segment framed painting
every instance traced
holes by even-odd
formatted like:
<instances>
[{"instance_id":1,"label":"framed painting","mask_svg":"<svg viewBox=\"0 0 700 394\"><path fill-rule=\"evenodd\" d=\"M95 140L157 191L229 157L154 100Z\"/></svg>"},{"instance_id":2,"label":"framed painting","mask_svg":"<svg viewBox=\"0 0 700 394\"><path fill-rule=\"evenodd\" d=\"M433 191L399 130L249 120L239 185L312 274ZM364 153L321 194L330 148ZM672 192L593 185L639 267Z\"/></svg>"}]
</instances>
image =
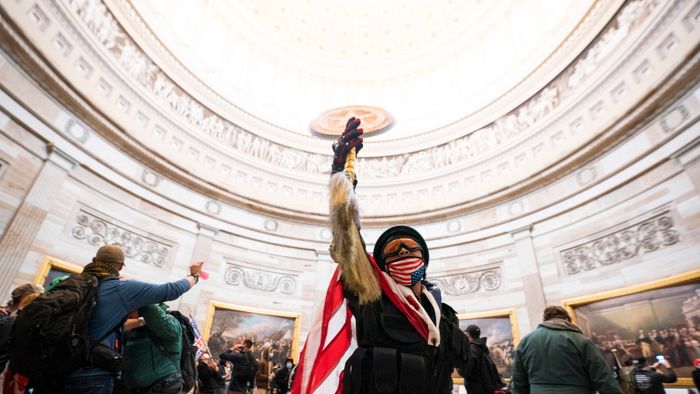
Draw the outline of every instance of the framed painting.
<instances>
[{"instance_id":1,"label":"framed painting","mask_svg":"<svg viewBox=\"0 0 700 394\"><path fill-rule=\"evenodd\" d=\"M260 353L265 349L269 350L270 360L273 365L283 365L288 357L297 361L300 323L301 313L281 312L234 305L214 301L210 301L204 335L211 355L216 358L235 344L247 339L253 340L253 352L256 359L260 359Z\"/></svg>"},{"instance_id":2,"label":"framed painting","mask_svg":"<svg viewBox=\"0 0 700 394\"><path fill-rule=\"evenodd\" d=\"M621 360L643 356L653 363L656 356L663 356L668 360L678 376L678 382L667 386L692 387L693 359L700 357L700 270L695 270L687 273L612 291L562 301L563 306L568 310L574 321L581 329L583 333L594 341L610 364L614 364L616 359Z\"/></svg>"},{"instance_id":3,"label":"framed painting","mask_svg":"<svg viewBox=\"0 0 700 394\"><path fill-rule=\"evenodd\" d=\"M45 289L48 287L52 280L59 277L71 274L81 273L83 268L77 265L70 263L49 256L45 256L33 281L34 284L42 285Z\"/></svg>"},{"instance_id":4,"label":"framed painting","mask_svg":"<svg viewBox=\"0 0 700 394\"><path fill-rule=\"evenodd\" d=\"M464 314L458 314L460 329L464 332L469 325L475 325L479 327L481 332L481 337L487 337L487 345L489 352L501 375L504 381L510 380L512 373L514 352L519 340L519 333L515 309L507 309L487 312ZM465 380L454 370L452 376L455 384L463 385Z\"/></svg>"}]
</instances>

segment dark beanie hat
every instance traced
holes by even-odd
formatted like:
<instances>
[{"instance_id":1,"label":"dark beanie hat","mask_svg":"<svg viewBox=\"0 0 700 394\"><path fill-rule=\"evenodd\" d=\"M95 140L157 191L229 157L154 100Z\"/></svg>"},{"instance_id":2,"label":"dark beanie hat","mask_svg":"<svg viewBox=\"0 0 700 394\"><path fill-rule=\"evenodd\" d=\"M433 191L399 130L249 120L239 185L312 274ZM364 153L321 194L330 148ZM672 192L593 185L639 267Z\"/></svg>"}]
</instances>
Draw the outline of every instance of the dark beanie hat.
<instances>
[{"instance_id":1,"label":"dark beanie hat","mask_svg":"<svg viewBox=\"0 0 700 394\"><path fill-rule=\"evenodd\" d=\"M121 247L118 245L112 244L114 245L105 245L99 248L93 261L98 261L106 263L115 264L123 264L125 259L124 253Z\"/></svg>"},{"instance_id":2,"label":"dark beanie hat","mask_svg":"<svg viewBox=\"0 0 700 394\"><path fill-rule=\"evenodd\" d=\"M465 331L470 337L475 338L479 338L480 336L480 329L478 326L474 325L469 325L466 329Z\"/></svg>"},{"instance_id":3,"label":"dark beanie hat","mask_svg":"<svg viewBox=\"0 0 700 394\"><path fill-rule=\"evenodd\" d=\"M383 269L385 265L383 253L384 246L393 239L398 238L410 238L416 240L421 247L423 260L427 267L429 260L429 253L427 245L423 237L414 229L410 227L401 225L390 228L380 235L374 246L373 255L378 266Z\"/></svg>"}]
</instances>

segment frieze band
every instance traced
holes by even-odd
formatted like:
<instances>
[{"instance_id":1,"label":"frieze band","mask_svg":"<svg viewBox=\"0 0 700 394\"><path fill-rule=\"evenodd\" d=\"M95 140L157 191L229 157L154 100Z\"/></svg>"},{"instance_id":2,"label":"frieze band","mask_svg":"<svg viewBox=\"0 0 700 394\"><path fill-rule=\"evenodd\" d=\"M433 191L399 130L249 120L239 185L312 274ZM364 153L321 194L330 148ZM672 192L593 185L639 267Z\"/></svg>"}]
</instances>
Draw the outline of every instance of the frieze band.
<instances>
[{"instance_id":1,"label":"frieze band","mask_svg":"<svg viewBox=\"0 0 700 394\"><path fill-rule=\"evenodd\" d=\"M86 209L80 208L70 234L76 239L84 241L94 246L101 246L109 244L117 244L121 245L126 257L147 264L151 264L159 268L166 267L175 243L169 243L154 239L144 234L140 234L132 230L127 229L125 225L117 224L115 220L106 217L102 217Z\"/></svg>"},{"instance_id":2,"label":"frieze band","mask_svg":"<svg viewBox=\"0 0 700 394\"><path fill-rule=\"evenodd\" d=\"M430 277L430 281L435 282L440 288L444 294L455 296L470 294L480 292L487 292L494 291L500 288L502 279L501 274L501 268L490 268L482 270L473 271L445 276Z\"/></svg>"},{"instance_id":3,"label":"frieze band","mask_svg":"<svg viewBox=\"0 0 700 394\"><path fill-rule=\"evenodd\" d=\"M224 279L226 284L236 287L246 287L255 290L274 293L279 293L288 295L295 294L298 286L298 276L291 274L271 271L243 266L233 263L227 263Z\"/></svg>"},{"instance_id":4,"label":"frieze band","mask_svg":"<svg viewBox=\"0 0 700 394\"><path fill-rule=\"evenodd\" d=\"M649 15L656 2L649 0L638 0L630 2L619 12L610 28L601 34L580 59L570 65L566 71L521 106L486 126L448 143L425 150L380 158L360 158L357 165L364 177L371 178L393 177L397 175L423 173L453 165L482 155L512 141L518 134L534 125L558 107L569 91L575 91L593 72L601 61L618 46L625 37ZM69 0L70 7L88 27L90 31L104 47L116 57L117 61L129 75L150 91L179 116L200 131L238 151L255 158L291 170L309 173L324 173L329 171L331 156L306 152L277 144L243 129L219 116L197 102L171 80L131 39L101 0Z\"/></svg>"},{"instance_id":5,"label":"frieze band","mask_svg":"<svg viewBox=\"0 0 700 394\"><path fill-rule=\"evenodd\" d=\"M577 246L560 251L565 270L567 275L573 275L621 262L674 244L679 241L679 232L674 227L672 215L668 211L634 224L616 232L609 234Z\"/></svg>"}]
</instances>

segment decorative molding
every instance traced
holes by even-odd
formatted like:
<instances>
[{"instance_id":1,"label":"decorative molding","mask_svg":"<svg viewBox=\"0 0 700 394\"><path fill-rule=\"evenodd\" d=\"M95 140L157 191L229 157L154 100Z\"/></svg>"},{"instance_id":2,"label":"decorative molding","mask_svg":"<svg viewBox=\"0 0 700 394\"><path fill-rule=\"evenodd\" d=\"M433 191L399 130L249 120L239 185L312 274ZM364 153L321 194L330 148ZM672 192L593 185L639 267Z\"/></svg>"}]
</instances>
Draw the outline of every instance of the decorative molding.
<instances>
[{"instance_id":1,"label":"decorative molding","mask_svg":"<svg viewBox=\"0 0 700 394\"><path fill-rule=\"evenodd\" d=\"M666 133L673 131L689 118L690 114L688 110L684 105L680 104L667 112L662 118L660 122L661 126Z\"/></svg>"},{"instance_id":2,"label":"decorative molding","mask_svg":"<svg viewBox=\"0 0 700 394\"><path fill-rule=\"evenodd\" d=\"M212 200L208 200L206 203L205 207L207 211L208 212L214 215L219 215L221 211L221 204L216 201Z\"/></svg>"},{"instance_id":3,"label":"decorative molding","mask_svg":"<svg viewBox=\"0 0 700 394\"><path fill-rule=\"evenodd\" d=\"M328 137L338 137L343 133L348 119L354 117L362 119L362 127L365 136L379 133L387 130L393 126L394 122L393 116L383 109L378 107L359 105L354 105L326 110L310 123L311 131L320 135Z\"/></svg>"},{"instance_id":4,"label":"decorative molding","mask_svg":"<svg viewBox=\"0 0 700 394\"><path fill-rule=\"evenodd\" d=\"M163 240L130 228L126 225L106 215L99 214L85 207L80 207L76 216L71 232L73 238L84 241L91 245L98 247L107 244L117 244L121 245L127 257L147 264L151 264L159 268L165 267L176 245L174 242Z\"/></svg>"},{"instance_id":5,"label":"decorative molding","mask_svg":"<svg viewBox=\"0 0 700 394\"><path fill-rule=\"evenodd\" d=\"M438 285L444 294L448 295L457 296L481 292L490 292L499 289L502 281L501 267L494 267L473 271L454 273L449 275L439 276L431 276L428 281L434 282Z\"/></svg>"},{"instance_id":6,"label":"decorative molding","mask_svg":"<svg viewBox=\"0 0 700 394\"><path fill-rule=\"evenodd\" d=\"M516 136L538 123L561 105L561 97L570 96L571 91L580 90L580 86L635 28L639 27L658 3L653 0L635 0L625 5L607 30L601 33L587 51L547 86L517 108L482 128L465 132L464 136L447 143L419 151L378 158L358 158L358 170L367 178L384 178L407 174L416 175L456 165L494 151L514 141ZM245 155L289 170L317 174L327 173L330 169L331 155L312 153L284 146L261 137L228 121L198 102L188 92L181 88L146 55L130 37L101 0L69 0L70 7L87 26L89 30L105 48L117 59L117 63L133 78L156 97L178 117L184 120L199 131ZM128 2L125 7L131 17L141 18Z\"/></svg>"},{"instance_id":7,"label":"decorative molding","mask_svg":"<svg viewBox=\"0 0 700 394\"><path fill-rule=\"evenodd\" d=\"M277 230L279 226L278 222L272 219L266 219L264 222L264 227L267 231L272 232L278 231Z\"/></svg>"},{"instance_id":8,"label":"decorative molding","mask_svg":"<svg viewBox=\"0 0 700 394\"><path fill-rule=\"evenodd\" d=\"M65 128L65 131L79 142L84 144L88 139L90 135L88 128L87 128L75 119L72 118L67 121Z\"/></svg>"},{"instance_id":9,"label":"decorative molding","mask_svg":"<svg viewBox=\"0 0 700 394\"><path fill-rule=\"evenodd\" d=\"M141 178L142 182L147 185L154 188L158 186L162 178L159 174L149 169L145 168L144 169L141 176Z\"/></svg>"},{"instance_id":10,"label":"decorative molding","mask_svg":"<svg viewBox=\"0 0 700 394\"><path fill-rule=\"evenodd\" d=\"M675 244L679 241L679 233L675 226L669 210L616 231L559 252L567 275L573 275L614 264Z\"/></svg>"},{"instance_id":11,"label":"decorative molding","mask_svg":"<svg viewBox=\"0 0 700 394\"><path fill-rule=\"evenodd\" d=\"M244 287L265 292L278 293L289 295L295 294L298 287L298 275L285 272L279 272L265 269L248 267L231 262L227 262L224 280L226 284L236 287Z\"/></svg>"}]
</instances>

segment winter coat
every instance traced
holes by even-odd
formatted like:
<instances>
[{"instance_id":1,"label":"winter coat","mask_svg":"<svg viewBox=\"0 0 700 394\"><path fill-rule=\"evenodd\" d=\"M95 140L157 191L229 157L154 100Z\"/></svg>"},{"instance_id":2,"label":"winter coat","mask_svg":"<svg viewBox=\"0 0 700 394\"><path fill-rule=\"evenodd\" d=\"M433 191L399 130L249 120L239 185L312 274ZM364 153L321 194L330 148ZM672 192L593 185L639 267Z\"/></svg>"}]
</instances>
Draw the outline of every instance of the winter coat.
<instances>
[{"instance_id":1,"label":"winter coat","mask_svg":"<svg viewBox=\"0 0 700 394\"><path fill-rule=\"evenodd\" d=\"M178 372L180 364L182 345L182 327L176 318L170 315L163 309L155 305L150 305L139 309L139 315L145 319L146 326L126 333L125 360L125 365L123 373L125 382L129 388L138 388L147 387L162 378ZM162 351L156 342L157 340L162 347Z\"/></svg>"},{"instance_id":2,"label":"winter coat","mask_svg":"<svg viewBox=\"0 0 700 394\"><path fill-rule=\"evenodd\" d=\"M594 394L597 390L601 394L622 394L620 387L614 379L611 371L601 354L589 338L585 337L575 325L563 319L552 319L539 325L537 329L522 339L516 351L512 382L513 394L534 393Z\"/></svg>"},{"instance_id":3,"label":"winter coat","mask_svg":"<svg viewBox=\"0 0 700 394\"><path fill-rule=\"evenodd\" d=\"M499 375L496 367L489 354L489 350L486 344L487 338L484 337L470 340L470 350L467 363L465 367L457 370L464 379L466 389L469 394L493 394L494 390L502 388L504 385Z\"/></svg>"},{"instance_id":4,"label":"winter coat","mask_svg":"<svg viewBox=\"0 0 700 394\"><path fill-rule=\"evenodd\" d=\"M261 359L258 363L258 367L256 372L255 381L255 387L261 389L265 389L269 387L270 363L266 359Z\"/></svg>"}]
</instances>

